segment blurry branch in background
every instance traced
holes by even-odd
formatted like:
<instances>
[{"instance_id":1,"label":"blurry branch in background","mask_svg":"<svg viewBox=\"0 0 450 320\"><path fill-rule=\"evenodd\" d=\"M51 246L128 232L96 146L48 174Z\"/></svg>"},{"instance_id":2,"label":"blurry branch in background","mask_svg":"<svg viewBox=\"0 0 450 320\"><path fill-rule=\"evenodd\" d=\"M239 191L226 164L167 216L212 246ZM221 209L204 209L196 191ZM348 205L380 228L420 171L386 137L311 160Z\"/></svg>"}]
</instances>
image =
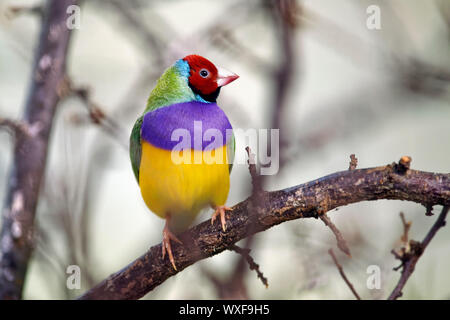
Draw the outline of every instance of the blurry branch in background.
<instances>
[{"instance_id":1,"label":"blurry branch in background","mask_svg":"<svg viewBox=\"0 0 450 320\"><path fill-rule=\"evenodd\" d=\"M22 297L22 292L29 261L34 245L34 221L41 183L45 169L49 138L57 105L60 99L58 89L63 80L66 63L66 57L71 31L66 27L67 7L78 2L74 0L50 0L47 5L31 77L31 85L22 121L30 134L16 137L13 158L13 163L7 188L7 195L2 217L2 227L0 235L0 240L2 244L0 262L0 299L18 299Z\"/></svg>"},{"instance_id":2,"label":"blurry branch in background","mask_svg":"<svg viewBox=\"0 0 450 320\"><path fill-rule=\"evenodd\" d=\"M313 33L315 39L355 65L367 68L366 57L368 51L378 54L380 67L376 71L382 71L389 79L379 90L383 89L384 98L396 98L400 92L407 95L417 94L436 98L447 99L450 87L450 69L446 64L438 66L432 61L424 61L422 57L416 57L417 52L407 49L403 45L412 43L408 34L404 34L405 27L401 24L401 19L395 16L393 8L383 10L384 19L391 21L392 27L386 29L389 33L383 33L383 38L376 42L362 37L333 21L332 17L325 16L308 7L304 6L297 16L305 32ZM297 137L293 134L289 135L290 139L294 141L293 146L289 152L287 161L291 163L297 161L299 155L315 151L334 141L343 139L355 133L351 128L366 127L377 123L376 118L384 118L386 112L402 112L401 104L394 104L399 109L393 109L392 105L386 103L386 109L361 108L361 105L370 105L374 87L370 85L357 87L352 93L346 93L340 97L330 99L310 109L315 110L298 126L307 128L309 123L314 122L318 124L309 130L304 129L301 136ZM444 1L440 3L441 10L438 9L444 21L450 21L450 12L449 5ZM322 117L322 104L334 104L336 108L330 109L326 118ZM361 12L365 11L364 2L351 2L357 5L357 9ZM396 2L384 2L385 5L392 5ZM403 41L392 41L392 36ZM449 24L446 31L450 34Z\"/></svg>"},{"instance_id":3,"label":"blurry branch in background","mask_svg":"<svg viewBox=\"0 0 450 320\"><path fill-rule=\"evenodd\" d=\"M0 128L3 128L2 127L6 129L16 137L26 134L28 134L28 130L27 126L24 122L5 118L0 118Z\"/></svg>"},{"instance_id":4,"label":"blurry branch in background","mask_svg":"<svg viewBox=\"0 0 450 320\"><path fill-rule=\"evenodd\" d=\"M47 182L41 194L41 202L45 208L39 216L37 223L37 245L35 258L43 262L43 268L50 267L60 274L70 265L76 265L82 270L81 291L91 287L102 279L95 277L99 267L92 263L92 242L97 234L92 228L92 223L98 213L95 205L104 174L107 170L111 149L120 150L106 138L96 139L94 144L88 144L84 143L88 134L86 130L74 130L83 119L89 124L93 121L87 114L85 119L76 113L65 120L65 126L71 124L62 134L69 133L69 137L63 139L62 149L55 145L65 157L65 161L61 161L61 166L55 167L47 175ZM79 290L72 290L66 286L67 274L63 272L63 279L56 284L68 300L79 294ZM103 130L93 131L93 135L102 135ZM49 274L48 281L54 281L53 274ZM74 121L75 116L79 119Z\"/></svg>"},{"instance_id":5,"label":"blurry branch in background","mask_svg":"<svg viewBox=\"0 0 450 320\"><path fill-rule=\"evenodd\" d=\"M275 65L270 61L260 57L251 46L246 45L246 43L238 40L234 33L243 22L249 23L251 18L261 11L276 10L274 5L270 4L270 0L259 0L257 1L246 1L245 4L237 2L231 5L226 11L233 12L234 21L231 24L229 20L231 15L227 14L218 16L212 25L205 28L201 32L200 36L209 40L211 44L222 50L222 52L227 54L236 60L236 57L255 72L260 73L266 76L272 77L274 72ZM275 28L278 28L278 21L276 21Z\"/></svg>"},{"instance_id":6,"label":"blurry branch in background","mask_svg":"<svg viewBox=\"0 0 450 320\"><path fill-rule=\"evenodd\" d=\"M383 62L386 69L395 79L400 86L417 93L437 95L446 91L450 77L450 68L442 66L434 66L432 63L415 56L417 52L410 48L401 47L406 43L414 43L410 39L410 34L407 33L405 26L400 22L403 20L395 15L396 10L391 7L393 3L388 1L383 4L390 7L383 11L385 15L385 19L392 20L394 27L388 29L390 34L383 33L383 36L391 38L402 39L400 43L397 41L392 41L397 47L388 47L389 41L381 40L379 44L368 41L355 34L329 19L310 9L305 9L300 12L299 19L306 29L313 31L317 31L320 39L328 44L328 46L344 58L350 59L354 64L356 60L360 66L366 65L360 57L364 57L364 51L367 46L371 47L373 51L378 52L379 56L385 60ZM353 2L358 4L358 9L365 10L363 2ZM442 15L445 15L443 10L441 10ZM372 33L375 35L379 33Z\"/></svg>"},{"instance_id":7,"label":"blurry branch in background","mask_svg":"<svg viewBox=\"0 0 450 320\"><path fill-rule=\"evenodd\" d=\"M393 70L393 74L400 86L415 93L437 97L441 96L444 93L448 92L450 79L450 68L446 65L437 66L421 57L420 52L414 45L413 35L414 31L405 22L402 16L398 15L393 2L385 1L383 4L386 13L385 18L388 24L394 25L394 28L389 28L389 34L384 33L378 34L384 46L378 49L385 57L387 67ZM440 11L445 22L445 10L439 10L439 4L435 2L438 11ZM390 41L385 41L384 37L389 37Z\"/></svg>"},{"instance_id":8,"label":"blurry branch in background","mask_svg":"<svg viewBox=\"0 0 450 320\"><path fill-rule=\"evenodd\" d=\"M91 92L89 88L85 86L78 86L74 85L70 78L66 76L64 84L65 84L65 96L75 96L79 98L85 105L89 113L89 117L92 122L93 123L100 126L104 131L114 139L119 142L120 145L128 151L128 135L118 122L111 116L104 112L105 108L102 108L99 104L92 100L91 96Z\"/></svg>"},{"instance_id":9,"label":"blurry branch in background","mask_svg":"<svg viewBox=\"0 0 450 320\"><path fill-rule=\"evenodd\" d=\"M450 68L446 69L442 67L435 66L430 63L415 58L411 58L405 62L402 57L398 57L398 61L394 62L394 66L397 70L400 83L403 87L415 93L436 97L443 96L449 92L450 78Z\"/></svg>"},{"instance_id":10,"label":"blurry branch in background","mask_svg":"<svg viewBox=\"0 0 450 320\"><path fill-rule=\"evenodd\" d=\"M81 166L86 166L87 170L86 175L82 173L82 168L75 166L75 168L64 168L61 175L54 171L49 178L54 183L45 190L41 201L45 201L45 205L49 208L49 215L47 224L39 223L40 229L37 235L39 241L38 245L39 253L46 252L49 257L43 257L49 260L54 259L58 261L64 262L58 271L65 270L70 265L77 265L83 272L83 280L85 280L88 287L94 285L95 281L92 274L92 270L89 265L90 259L88 247L92 245L89 226L87 223L90 218L89 204L94 192L91 179L92 179L93 164L85 155L82 159ZM64 245L67 250L62 257L58 257L58 252L54 246L51 230L52 226L62 231L60 240ZM68 289L64 280L63 285L67 297L73 298L74 291ZM70 174L71 169L76 172L75 176Z\"/></svg>"},{"instance_id":11,"label":"blurry branch in background","mask_svg":"<svg viewBox=\"0 0 450 320\"><path fill-rule=\"evenodd\" d=\"M58 288L62 290L68 300L74 297L75 292L66 286L67 276L65 272L68 266L73 265L79 266L83 273L82 281L89 287L96 283L91 271L88 246L92 244L87 223L90 212L88 207L90 202L90 196L93 192L92 184L85 180L79 167L72 169L78 173L74 176L70 175L71 168L66 168L61 175L57 170L52 171L48 178L52 183L47 183L40 200L47 209L38 218L36 225L36 251L33 259L39 259L44 263L43 268L51 267L55 272L50 274L48 281L54 280L54 275L62 276L58 282ZM88 166L88 170L92 167L92 163L85 156L81 158L86 161L82 164ZM91 172L87 172L87 180L91 176ZM62 245L66 250L61 251ZM60 231L56 234L54 230ZM75 190L75 195L71 194Z\"/></svg>"},{"instance_id":12,"label":"blurry branch in background","mask_svg":"<svg viewBox=\"0 0 450 320\"><path fill-rule=\"evenodd\" d=\"M341 276L356 298L357 300L361 300L361 298L357 292L356 291L353 285L349 280L345 274L343 268L339 263L333 251L334 250L330 248L328 251L329 255L331 256L334 263L338 269L339 272Z\"/></svg>"},{"instance_id":13,"label":"blurry branch in background","mask_svg":"<svg viewBox=\"0 0 450 320\"><path fill-rule=\"evenodd\" d=\"M154 54L146 55L155 58L154 65L159 66L164 64L164 59L165 45L162 40L158 38L154 32L149 30L149 25L145 24L143 19L136 15L134 11L127 2L122 1L118 0L108 0L109 4L115 8L117 13L119 13L123 19L125 23L123 24L132 30L134 34L140 36L139 43L143 43L146 47L145 52L149 50ZM166 33L171 29L166 25L165 27Z\"/></svg>"},{"instance_id":14,"label":"blurry branch in background","mask_svg":"<svg viewBox=\"0 0 450 320\"><path fill-rule=\"evenodd\" d=\"M13 5L8 7L7 10L8 10L7 15L16 16L20 14L26 13L35 14L41 16L45 15L44 14L44 6L41 4L38 4L30 6L20 5Z\"/></svg>"},{"instance_id":15,"label":"blurry branch in background","mask_svg":"<svg viewBox=\"0 0 450 320\"><path fill-rule=\"evenodd\" d=\"M222 300L245 300L249 299L247 288L244 281L246 273L245 272L248 268L246 265L245 260L239 258L237 264L236 262L231 276L223 280L210 270L204 267L201 267L202 275L206 277L213 285L216 291L217 297ZM236 272L240 271L241 273Z\"/></svg>"},{"instance_id":16,"label":"blurry branch in background","mask_svg":"<svg viewBox=\"0 0 450 320\"><path fill-rule=\"evenodd\" d=\"M151 69L149 70L142 70L133 80L126 93L122 97L113 110L109 110L109 116L116 119L122 119L128 115L132 114L137 115L143 111L144 109L143 105L145 105L139 97L143 96L147 96L149 93L149 88L151 88L155 81L159 76L156 72L156 70Z\"/></svg>"},{"instance_id":17,"label":"blurry branch in background","mask_svg":"<svg viewBox=\"0 0 450 320\"><path fill-rule=\"evenodd\" d=\"M446 26L447 36L447 41L450 45L450 4L448 1L444 0L441 0L437 2L437 6L439 10L438 10Z\"/></svg>"},{"instance_id":18,"label":"blurry branch in background","mask_svg":"<svg viewBox=\"0 0 450 320\"><path fill-rule=\"evenodd\" d=\"M296 0L281 0L279 1L272 1L269 14L272 16L274 25L278 32L281 61L278 67L274 72L273 76L274 86L273 108L270 117L272 119L271 128L280 130L283 126L282 121L286 107L288 103L288 94L296 72L296 61L299 55L297 51L295 37L295 31L299 26L299 22L297 15L301 12L301 8ZM280 151L280 169L284 165L286 157L283 151L288 142L287 138L280 133L280 141L279 145ZM300 89L296 88L297 92Z\"/></svg>"},{"instance_id":19,"label":"blurry branch in background","mask_svg":"<svg viewBox=\"0 0 450 320\"><path fill-rule=\"evenodd\" d=\"M384 199L413 201L421 204L450 206L450 174L431 173L409 169L397 163L375 168L348 170L335 173L307 183L278 191L264 192L266 207L255 216L251 207L251 198L233 206L233 215L229 216L227 232L223 232L220 226L211 224L209 220L191 228L179 235L184 245L174 245L173 252L177 262L178 272L172 268L168 259L161 259L161 244L151 247L146 253L81 296L80 299L138 299L172 276L198 261L230 249L233 244L257 232L261 232L281 223L295 219L319 217L318 208L324 212L356 202Z\"/></svg>"},{"instance_id":20,"label":"blurry branch in background","mask_svg":"<svg viewBox=\"0 0 450 320\"><path fill-rule=\"evenodd\" d=\"M437 232L446 225L446 218L450 208L448 205L443 207L442 211L422 242L411 240L407 243L407 247L399 253L394 250L391 251L395 258L401 260L401 265L393 270L397 270L402 267L401 276L398 283L389 297L388 300L395 300L402 296L402 291L407 281L415 269L416 264L426 248ZM406 242L410 223L406 223L402 215L402 220L404 227L404 234L401 239Z\"/></svg>"},{"instance_id":21,"label":"blurry branch in background","mask_svg":"<svg viewBox=\"0 0 450 320\"><path fill-rule=\"evenodd\" d=\"M274 72L274 67L267 61L260 57L255 53L254 53L250 47L238 41L232 32L228 30L223 30L218 27L211 39L212 43L219 48L223 48L225 50L230 51L230 54L234 56L238 56L240 60L245 62L246 65L256 72L271 76Z\"/></svg>"}]
</instances>

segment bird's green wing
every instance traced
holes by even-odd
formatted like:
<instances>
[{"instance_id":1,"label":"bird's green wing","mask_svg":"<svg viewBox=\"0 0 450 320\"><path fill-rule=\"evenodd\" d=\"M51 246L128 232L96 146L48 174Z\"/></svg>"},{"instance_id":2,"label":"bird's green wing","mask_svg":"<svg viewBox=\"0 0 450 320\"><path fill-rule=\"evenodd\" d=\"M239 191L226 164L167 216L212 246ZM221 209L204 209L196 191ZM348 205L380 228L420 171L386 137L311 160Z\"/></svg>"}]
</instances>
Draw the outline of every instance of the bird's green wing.
<instances>
[{"instance_id":1,"label":"bird's green wing","mask_svg":"<svg viewBox=\"0 0 450 320\"><path fill-rule=\"evenodd\" d=\"M227 143L227 155L229 163L229 173L231 173L233 165L235 154L235 140L234 131L229 141Z\"/></svg>"},{"instance_id":2,"label":"bird's green wing","mask_svg":"<svg viewBox=\"0 0 450 320\"><path fill-rule=\"evenodd\" d=\"M134 174L138 183L139 183L139 173L141 158L142 149L141 138L141 128L143 120L143 115L139 118L138 118L132 130L130 137L130 157Z\"/></svg>"}]
</instances>

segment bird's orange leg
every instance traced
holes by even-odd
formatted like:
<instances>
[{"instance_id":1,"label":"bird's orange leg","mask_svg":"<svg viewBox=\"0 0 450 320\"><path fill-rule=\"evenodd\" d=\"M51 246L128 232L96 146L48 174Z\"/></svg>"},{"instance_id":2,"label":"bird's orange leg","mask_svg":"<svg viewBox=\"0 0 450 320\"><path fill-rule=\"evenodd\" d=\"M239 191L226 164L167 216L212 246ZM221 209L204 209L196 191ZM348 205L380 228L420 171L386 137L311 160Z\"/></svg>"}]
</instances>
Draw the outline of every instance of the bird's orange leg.
<instances>
[{"instance_id":1,"label":"bird's orange leg","mask_svg":"<svg viewBox=\"0 0 450 320\"><path fill-rule=\"evenodd\" d=\"M230 211L233 209L229 207L223 205L219 206L212 205L212 207L215 211L211 219L211 224L213 224L216 218L220 215L221 223L223 231L226 231L226 211Z\"/></svg>"},{"instance_id":2,"label":"bird's orange leg","mask_svg":"<svg viewBox=\"0 0 450 320\"><path fill-rule=\"evenodd\" d=\"M166 250L167 250L169 258L170 261L174 269L177 270L171 247L171 245L170 241L173 240L180 244L182 244L182 242L170 231L169 226L170 218L171 218L170 214L166 214L166 222L163 230L162 251L162 256L163 260L165 258Z\"/></svg>"}]
</instances>

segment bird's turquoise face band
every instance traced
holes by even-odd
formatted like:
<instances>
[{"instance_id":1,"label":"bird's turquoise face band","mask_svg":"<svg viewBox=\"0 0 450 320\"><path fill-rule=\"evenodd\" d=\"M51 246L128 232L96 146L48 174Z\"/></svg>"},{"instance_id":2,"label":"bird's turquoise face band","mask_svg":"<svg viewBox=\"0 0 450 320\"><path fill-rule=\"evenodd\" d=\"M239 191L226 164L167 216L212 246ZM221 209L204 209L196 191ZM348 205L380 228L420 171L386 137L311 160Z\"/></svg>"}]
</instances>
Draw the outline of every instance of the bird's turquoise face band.
<instances>
[{"instance_id":1,"label":"bird's turquoise face band","mask_svg":"<svg viewBox=\"0 0 450 320\"><path fill-rule=\"evenodd\" d=\"M187 81L190 75L190 68L188 62L187 62L182 59L179 59L175 64L175 66L178 70L181 76L185 78L186 78Z\"/></svg>"}]
</instances>

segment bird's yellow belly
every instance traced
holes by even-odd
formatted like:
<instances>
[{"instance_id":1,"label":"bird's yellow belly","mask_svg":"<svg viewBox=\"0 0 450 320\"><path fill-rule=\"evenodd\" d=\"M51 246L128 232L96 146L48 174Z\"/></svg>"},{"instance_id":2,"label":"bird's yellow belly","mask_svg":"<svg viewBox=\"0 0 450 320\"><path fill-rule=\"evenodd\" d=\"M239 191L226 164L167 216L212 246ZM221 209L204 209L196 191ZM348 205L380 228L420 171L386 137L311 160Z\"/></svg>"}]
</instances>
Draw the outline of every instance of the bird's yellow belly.
<instances>
[{"instance_id":1,"label":"bird's yellow belly","mask_svg":"<svg viewBox=\"0 0 450 320\"><path fill-rule=\"evenodd\" d=\"M205 152L198 150L192 150L184 162L178 163L180 158L173 159L171 151L158 148L147 142L142 141L142 154L139 175L139 183L144 201L151 211L164 219L168 213L175 220L176 224L186 227L193 221L200 210L210 205L224 205L229 191L229 169L226 157L226 145L213 151ZM216 163L212 163L215 158Z\"/></svg>"}]
</instances>

